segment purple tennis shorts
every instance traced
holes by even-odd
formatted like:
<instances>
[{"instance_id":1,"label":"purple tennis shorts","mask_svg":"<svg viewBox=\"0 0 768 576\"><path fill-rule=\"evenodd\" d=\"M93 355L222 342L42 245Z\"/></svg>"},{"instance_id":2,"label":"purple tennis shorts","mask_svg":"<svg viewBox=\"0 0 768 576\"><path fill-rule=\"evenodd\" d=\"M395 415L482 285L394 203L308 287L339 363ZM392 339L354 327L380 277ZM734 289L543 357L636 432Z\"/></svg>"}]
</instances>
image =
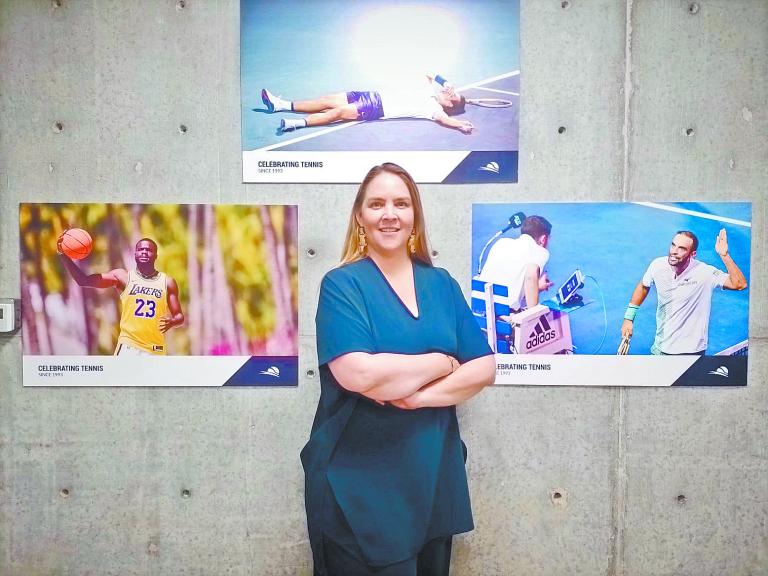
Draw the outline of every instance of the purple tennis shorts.
<instances>
[{"instance_id":1,"label":"purple tennis shorts","mask_svg":"<svg viewBox=\"0 0 768 576\"><path fill-rule=\"evenodd\" d=\"M357 109L359 119L366 120L375 120L383 117L384 113L381 98L378 92L352 91L346 93L348 103L354 103Z\"/></svg>"}]
</instances>

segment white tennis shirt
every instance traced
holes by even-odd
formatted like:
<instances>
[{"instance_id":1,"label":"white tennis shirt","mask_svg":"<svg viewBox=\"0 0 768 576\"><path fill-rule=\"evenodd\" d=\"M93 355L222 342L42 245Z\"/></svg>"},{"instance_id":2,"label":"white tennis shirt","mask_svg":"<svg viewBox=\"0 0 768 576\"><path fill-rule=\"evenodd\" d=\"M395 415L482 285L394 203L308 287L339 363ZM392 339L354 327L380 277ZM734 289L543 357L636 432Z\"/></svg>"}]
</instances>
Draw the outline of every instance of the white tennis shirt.
<instances>
[{"instance_id":1,"label":"white tennis shirt","mask_svg":"<svg viewBox=\"0 0 768 576\"><path fill-rule=\"evenodd\" d=\"M433 120L436 115L444 109L436 100L436 95L442 87L434 82L428 83L423 81L406 88L395 89L387 88L379 91L385 119L408 118L419 118Z\"/></svg>"},{"instance_id":2,"label":"white tennis shirt","mask_svg":"<svg viewBox=\"0 0 768 576\"><path fill-rule=\"evenodd\" d=\"M514 309L522 309L524 297L524 283L526 267L530 264L536 264L542 271L550 256L549 251L536 243L534 239L528 234L523 234L518 238L501 238L492 246L479 276L480 280L508 286L510 307Z\"/></svg>"},{"instance_id":3,"label":"white tennis shirt","mask_svg":"<svg viewBox=\"0 0 768 576\"><path fill-rule=\"evenodd\" d=\"M727 273L705 263L692 259L684 272L675 278L675 268L668 264L667 257L659 257L652 261L642 279L643 286L649 287L655 283L658 302L656 317L657 328L654 342L651 350L651 354L677 354L694 353L706 350L708 343L708 327L710 318L712 294L715 288L721 288L728 277Z\"/></svg>"}]
</instances>

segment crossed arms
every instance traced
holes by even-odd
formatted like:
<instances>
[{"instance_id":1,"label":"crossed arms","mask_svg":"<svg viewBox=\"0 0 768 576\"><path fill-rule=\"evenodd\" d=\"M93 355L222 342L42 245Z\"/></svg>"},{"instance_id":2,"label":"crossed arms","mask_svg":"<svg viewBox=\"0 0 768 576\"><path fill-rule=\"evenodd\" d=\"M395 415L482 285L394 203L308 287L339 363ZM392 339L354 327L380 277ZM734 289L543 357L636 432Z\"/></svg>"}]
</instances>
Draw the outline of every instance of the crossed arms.
<instances>
[{"instance_id":1,"label":"crossed arms","mask_svg":"<svg viewBox=\"0 0 768 576\"><path fill-rule=\"evenodd\" d=\"M403 409L452 406L466 400L494 382L496 366L494 355L483 356L461 364L453 357L440 353L431 353L411 355L403 354L351 352L330 361L329 366L335 378L343 388L360 394L380 403L388 403Z\"/></svg>"}]
</instances>

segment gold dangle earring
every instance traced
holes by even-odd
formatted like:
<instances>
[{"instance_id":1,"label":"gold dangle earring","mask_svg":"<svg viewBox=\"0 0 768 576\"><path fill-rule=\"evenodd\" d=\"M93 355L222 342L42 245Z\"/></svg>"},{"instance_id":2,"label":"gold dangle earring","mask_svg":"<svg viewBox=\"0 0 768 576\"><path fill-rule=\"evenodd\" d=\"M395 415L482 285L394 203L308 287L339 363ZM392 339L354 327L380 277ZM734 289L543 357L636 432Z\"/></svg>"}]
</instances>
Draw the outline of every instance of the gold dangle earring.
<instances>
[{"instance_id":1,"label":"gold dangle earring","mask_svg":"<svg viewBox=\"0 0 768 576\"><path fill-rule=\"evenodd\" d=\"M362 226L358 226L358 250L361 254L365 254L367 247L367 240L364 227Z\"/></svg>"},{"instance_id":2,"label":"gold dangle earring","mask_svg":"<svg viewBox=\"0 0 768 576\"><path fill-rule=\"evenodd\" d=\"M416 237L415 232L412 232L409 237L408 240L408 249L410 254L415 254L416 250Z\"/></svg>"}]
</instances>

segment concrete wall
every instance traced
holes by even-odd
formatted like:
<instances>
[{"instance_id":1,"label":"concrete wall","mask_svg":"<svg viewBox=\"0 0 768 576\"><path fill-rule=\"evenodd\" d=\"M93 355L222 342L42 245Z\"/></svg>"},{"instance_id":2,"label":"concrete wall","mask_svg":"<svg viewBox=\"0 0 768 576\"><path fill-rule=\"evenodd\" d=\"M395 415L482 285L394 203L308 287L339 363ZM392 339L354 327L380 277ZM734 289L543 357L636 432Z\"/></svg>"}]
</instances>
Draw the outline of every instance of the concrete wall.
<instances>
[{"instance_id":1,"label":"concrete wall","mask_svg":"<svg viewBox=\"0 0 768 576\"><path fill-rule=\"evenodd\" d=\"M34 201L286 203L300 204L301 295L301 381L298 389L22 389L20 335L0 339L0 575L306 575L312 573L302 499L303 479L297 453L307 438L318 394L313 319L318 278L337 261L345 215L334 207L349 204L355 186L241 184L239 84L239 7L236 1L172 0L3 0L0 13L0 296L19 296L17 203ZM522 90L520 185L422 187L437 260L467 286L470 210L473 201L644 200L751 200L753 204L749 386L742 389L652 389L494 388L460 408L476 519L476 532L456 539L454 575L768 575L768 299L766 257L768 125L768 3L762 0L526 0L522 7Z\"/></svg>"}]
</instances>

